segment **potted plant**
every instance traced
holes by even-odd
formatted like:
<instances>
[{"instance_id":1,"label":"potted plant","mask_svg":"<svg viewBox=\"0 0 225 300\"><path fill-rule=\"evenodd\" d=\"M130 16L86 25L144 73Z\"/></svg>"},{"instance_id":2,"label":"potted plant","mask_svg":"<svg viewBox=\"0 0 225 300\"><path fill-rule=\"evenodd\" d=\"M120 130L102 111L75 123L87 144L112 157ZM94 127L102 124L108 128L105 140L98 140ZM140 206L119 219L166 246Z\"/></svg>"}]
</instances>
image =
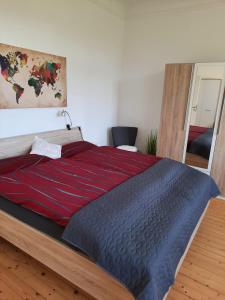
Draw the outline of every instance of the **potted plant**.
<instances>
[{"instance_id":1,"label":"potted plant","mask_svg":"<svg viewBox=\"0 0 225 300\"><path fill-rule=\"evenodd\" d=\"M156 155L157 145L157 131L155 130L151 130L151 132L147 139L146 152L147 154Z\"/></svg>"}]
</instances>

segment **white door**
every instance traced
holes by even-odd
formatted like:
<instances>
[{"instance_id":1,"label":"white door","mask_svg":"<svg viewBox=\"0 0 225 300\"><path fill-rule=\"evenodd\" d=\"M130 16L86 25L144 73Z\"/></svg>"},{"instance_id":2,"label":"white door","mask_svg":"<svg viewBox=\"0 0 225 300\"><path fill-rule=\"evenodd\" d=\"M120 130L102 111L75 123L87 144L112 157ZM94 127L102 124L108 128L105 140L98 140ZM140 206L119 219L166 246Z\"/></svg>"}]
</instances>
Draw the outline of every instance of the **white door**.
<instances>
[{"instance_id":1,"label":"white door","mask_svg":"<svg viewBox=\"0 0 225 300\"><path fill-rule=\"evenodd\" d=\"M215 118L219 99L222 80L220 79L202 79L200 83L199 94L198 99L198 103L196 103L196 107L193 109L196 109L195 123L198 127L199 126L210 128L214 127Z\"/></svg>"}]
</instances>

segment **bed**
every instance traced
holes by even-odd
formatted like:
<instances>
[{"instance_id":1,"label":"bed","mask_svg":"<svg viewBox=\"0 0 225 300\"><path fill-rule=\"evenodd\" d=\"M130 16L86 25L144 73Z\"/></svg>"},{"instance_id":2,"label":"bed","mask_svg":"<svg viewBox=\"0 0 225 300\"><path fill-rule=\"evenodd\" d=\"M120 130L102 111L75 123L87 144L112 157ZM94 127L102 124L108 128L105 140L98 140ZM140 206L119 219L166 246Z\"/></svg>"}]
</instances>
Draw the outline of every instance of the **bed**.
<instances>
[{"instance_id":1,"label":"bed","mask_svg":"<svg viewBox=\"0 0 225 300\"><path fill-rule=\"evenodd\" d=\"M0 161L3 167L0 171L0 235L52 269L77 287L88 296L100 299L162 299L173 282L177 267L197 226L210 198L218 195L218 189L210 177L193 169L171 160L129 152L109 147L98 147L92 144L83 142L79 128L74 128L71 132L61 131L42 134L48 140L64 144L62 159L52 160L37 156L27 157L26 153L31 144L33 135L4 140L0 149L1 157L6 159ZM10 156L7 151L12 143L18 147L11 148Z\"/></svg>"},{"instance_id":2,"label":"bed","mask_svg":"<svg viewBox=\"0 0 225 300\"><path fill-rule=\"evenodd\" d=\"M213 133L213 128L209 128L197 126L190 126L190 129L188 139L187 152L189 153L196 154L208 160L209 158L211 148Z\"/></svg>"}]
</instances>

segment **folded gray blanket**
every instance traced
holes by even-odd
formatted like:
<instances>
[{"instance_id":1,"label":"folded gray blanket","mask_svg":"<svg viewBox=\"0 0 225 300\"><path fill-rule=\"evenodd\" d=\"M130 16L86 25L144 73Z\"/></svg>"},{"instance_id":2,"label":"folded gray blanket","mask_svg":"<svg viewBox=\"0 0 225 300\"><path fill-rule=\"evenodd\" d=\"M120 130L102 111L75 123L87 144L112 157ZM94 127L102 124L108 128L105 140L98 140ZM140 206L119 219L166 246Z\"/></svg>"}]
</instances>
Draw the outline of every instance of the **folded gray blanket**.
<instances>
[{"instance_id":1,"label":"folded gray blanket","mask_svg":"<svg viewBox=\"0 0 225 300\"><path fill-rule=\"evenodd\" d=\"M108 271L124 284L138 300L161 300L173 283L177 265L185 250L194 229L210 198L217 196L220 192L211 177L185 165L169 159L163 159L144 172L128 180L100 198L83 208L72 217L63 234L63 239L84 252L102 267Z\"/></svg>"}]
</instances>

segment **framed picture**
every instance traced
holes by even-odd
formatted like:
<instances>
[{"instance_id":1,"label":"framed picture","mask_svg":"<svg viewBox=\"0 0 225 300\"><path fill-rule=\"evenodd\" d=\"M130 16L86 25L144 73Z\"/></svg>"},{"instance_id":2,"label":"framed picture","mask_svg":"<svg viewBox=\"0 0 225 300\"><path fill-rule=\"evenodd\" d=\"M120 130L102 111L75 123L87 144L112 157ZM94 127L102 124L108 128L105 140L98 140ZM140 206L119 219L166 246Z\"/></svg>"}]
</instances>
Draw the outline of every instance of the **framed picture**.
<instances>
[{"instance_id":1,"label":"framed picture","mask_svg":"<svg viewBox=\"0 0 225 300\"><path fill-rule=\"evenodd\" d=\"M3 44L0 44L0 109L31 108L67 107L66 67L66 58L64 57L54 55Z\"/></svg>"}]
</instances>

